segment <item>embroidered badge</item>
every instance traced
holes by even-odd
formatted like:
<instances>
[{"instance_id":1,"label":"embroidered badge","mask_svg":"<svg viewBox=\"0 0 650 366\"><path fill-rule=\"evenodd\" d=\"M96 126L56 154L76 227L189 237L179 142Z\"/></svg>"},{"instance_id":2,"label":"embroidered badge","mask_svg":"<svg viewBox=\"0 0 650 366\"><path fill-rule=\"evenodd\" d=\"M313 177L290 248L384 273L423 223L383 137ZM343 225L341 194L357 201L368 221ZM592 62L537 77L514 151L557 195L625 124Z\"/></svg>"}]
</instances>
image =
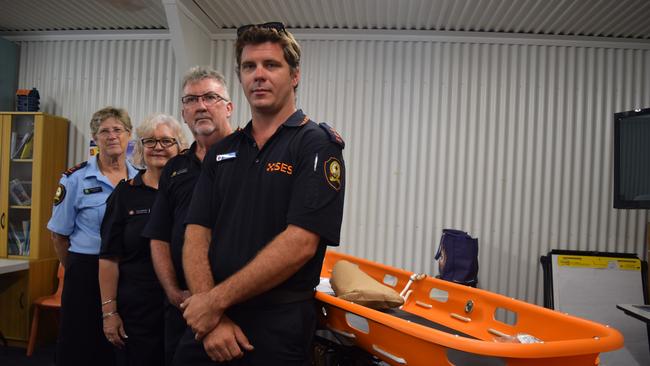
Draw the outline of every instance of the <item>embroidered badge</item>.
<instances>
[{"instance_id":1,"label":"embroidered badge","mask_svg":"<svg viewBox=\"0 0 650 366\"><path fill-rule=\"evenodd\" d=\"M59 184L56 190L54 197L54 206L56 206L60 204L64 199L66 194L66 190L64 185L60 184Z\"/></svg>"},{"instance_id":2,"label":"embroidered badge","mask_svg":"<svg viewBox=\"0 0 650 366\"><path fill-rule=\"evenodd\" d=\"M341 190L341 173L342 175L341 168L342 170L341 163L336 158L331 157L324 163L324 171L326 180L329 185L337 191Z\"/></svg>"},{"instance_id":3,"label":"embroidered badge","mask_svg":"<svg viewBox=\"0 0 650 366\"><path fill-rule=\"evenodd\" d=\"M237 152L231 152L229 153L216 155L216 161L219 162L225 160L236 158L237 154Z\"/></svg>"},{"instance_id":4,"label":"embroidered badge","mask_svg":"<svg viewBox=\"0 0 650 366\"><path fill-rule=\"evenodd\" d=\"M269 172L279 172L284 173L288 175L292 175L293 171L293 166L289 164L281 162L277 162L273 163L267 163L266 171Z\"/></svg>"},{"instance_id":5,"label":"embroidered badge","mask_svg":"<svg viewBox=\"0 0 650 366\"><path fill-rule=\"evenodd\" d=\"M85 188L83 191L83 193L87 195L101 192L103 191L102 187L98 186L98 187Z\"/></svg>"}]
</instances>

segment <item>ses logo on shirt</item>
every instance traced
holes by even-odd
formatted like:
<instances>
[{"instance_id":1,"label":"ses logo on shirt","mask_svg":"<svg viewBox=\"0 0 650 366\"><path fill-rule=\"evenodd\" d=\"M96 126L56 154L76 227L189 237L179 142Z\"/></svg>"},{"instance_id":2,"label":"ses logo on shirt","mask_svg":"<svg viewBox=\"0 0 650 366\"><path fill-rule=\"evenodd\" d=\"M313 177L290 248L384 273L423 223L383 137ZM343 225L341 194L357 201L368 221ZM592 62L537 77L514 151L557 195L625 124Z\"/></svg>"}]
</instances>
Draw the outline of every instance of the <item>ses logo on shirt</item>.
<instances>
[{"instance_id":1,"label":"ses logo on shirt","mask_svg":"<svg viewBox=\"0 0 650 366\"><path fill-rule=\"evenodd\" d=\"M282 162L276 162L272 163L267 163L266 170L268 172L278 172L283 173L288 175L292 175L293 171L293 166L289 164Z\"/></svg>"}]
</instances>

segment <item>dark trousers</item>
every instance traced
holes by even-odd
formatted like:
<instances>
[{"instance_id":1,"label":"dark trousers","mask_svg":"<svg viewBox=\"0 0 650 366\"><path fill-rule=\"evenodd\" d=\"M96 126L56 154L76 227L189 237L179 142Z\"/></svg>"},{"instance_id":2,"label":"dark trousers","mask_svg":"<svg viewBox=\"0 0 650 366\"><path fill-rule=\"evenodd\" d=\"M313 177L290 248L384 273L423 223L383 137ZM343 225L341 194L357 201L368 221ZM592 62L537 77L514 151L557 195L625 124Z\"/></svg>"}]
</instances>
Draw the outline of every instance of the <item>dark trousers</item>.
<instances>
[{"instance_id":1,"label":"dark trousers","mask_svg":"<svg viewBox=\"0 0 650 366\"><path fill-rule=\"evenodd\" d=\"M113 347L106 339L103 332L103 324L101 316L101 303L98 276L98 256L81 254L70 252L67 258L60 316L60 327L57 340L56 355L56 364L60 366L93 365L114 365Z\"/></svg>"},{"instance_id":2,"label":"dark trousers","mask_svg":"<svg viewBox=\"0 0 650 366\"><path fill-rule=\"evenodd\" d=\"M173 366L191 365L212 366L216 365L241 366L301 366L308 365L310 361L310 349L316 324L314 301L310 300L278 305L270 305L265 308L231 309L226 314L240 327L255 349L249 352L244 351L244 357L224 363L216 363L211 360L205 351L202 342L195 341L192 330L188 327L175 354Z\"/></svg>"},{"instance_id":3,"label":"dark trousers","mask_svg":"<svg viewBox=\"0 0 650 366\"><path fill-rule=\"evenodd\" d=\"M187 327L181 311L170 303L165 298L165 309L164 340L165 365L170 366L179 343Z\"/></svg>"},{"instance_id":4,"label":"dark trousers","mask_svg":"<svg viewBox=\"0 0 650 366\"><path fill-rule=\"evenodd\" d=\"M118 311L122 319L124 328L128 338L124 340L125 347L116 350L117 366L161 366L164 362L164 292L158 284L147 283L143 284L127 278L120 278L117 294Z\"/></svg>"}]
</instances>

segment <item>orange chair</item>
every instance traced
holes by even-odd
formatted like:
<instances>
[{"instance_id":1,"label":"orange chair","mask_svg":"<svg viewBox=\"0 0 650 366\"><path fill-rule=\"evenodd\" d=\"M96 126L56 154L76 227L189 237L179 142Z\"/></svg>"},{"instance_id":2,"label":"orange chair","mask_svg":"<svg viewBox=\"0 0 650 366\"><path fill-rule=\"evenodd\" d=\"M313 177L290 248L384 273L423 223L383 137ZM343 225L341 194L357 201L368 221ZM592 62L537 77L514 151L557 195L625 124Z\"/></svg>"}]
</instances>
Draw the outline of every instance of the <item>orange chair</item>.
<instances>
[{"instance_id":1,"label":"orange chair","mask_svg":"<svg viewBox=\"0 0 650 366\"><path fill-rule=\"evenodd\" d=\"M34 310L30 334L26 355L30 357L33 353L36 341L40 312L41 308L46 309L60 309L61 305L61 298L64 280L64 267L59 263L57 275L58 281L58 286L56 292L51 295L40 297L33 302Z\"/></svg>"}]
</instances>

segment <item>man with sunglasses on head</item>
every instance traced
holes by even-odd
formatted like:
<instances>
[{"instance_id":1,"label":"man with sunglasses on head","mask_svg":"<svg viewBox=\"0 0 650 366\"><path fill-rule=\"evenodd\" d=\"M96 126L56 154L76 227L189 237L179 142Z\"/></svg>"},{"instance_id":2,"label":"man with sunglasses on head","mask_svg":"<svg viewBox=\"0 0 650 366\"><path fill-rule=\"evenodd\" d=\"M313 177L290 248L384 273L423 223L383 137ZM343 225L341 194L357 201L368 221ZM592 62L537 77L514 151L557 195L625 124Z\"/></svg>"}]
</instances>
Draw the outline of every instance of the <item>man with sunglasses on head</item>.
<instances>
[{"instance_id":1,"label":"man with sunglasses on head","mask_svg":"<svg viewBox=\"0 0 650 366\"><path fill-rule=\"evenodd\" d=\"M196 182L200 174L202 161L210 147L232 132L229 120L233 110L233 104L230 100L225 80L221 74L214 70L197 66L190 69L184 77L182 83L182 116L196 140L188 150L182 152L167 163L161 175L158 192L143 236L151 239L151 254L157 276L166 294L167 300L165 312L165 364L170 365L179 341L185 330L186 324L179 306L190 294L187 288L182 265L182 250L185 227L184 222Z\"/></svg>"},{"instance_id":2,"label":"man with sunglasses on head","mask_svg":"<svg viewBox=\"0 0 650 366\"><path fill-rule=\"evenodd\" d=\"M238 76L251 110L252 120L212 148L206 157L188 214L183 259L188 285L193 295L183 302L184 316L189 326L177 350L174 365L214 365L214 361L230 365L309 365L310 346L316 324L313 289L317 285L326 247L338 245L343 211L345 172L342 155L343 139L326 124L317 124L296 107L296 92L300 79L300 46L280 22L240 27L235 47Z\"/></svg>"}]
</instances>

